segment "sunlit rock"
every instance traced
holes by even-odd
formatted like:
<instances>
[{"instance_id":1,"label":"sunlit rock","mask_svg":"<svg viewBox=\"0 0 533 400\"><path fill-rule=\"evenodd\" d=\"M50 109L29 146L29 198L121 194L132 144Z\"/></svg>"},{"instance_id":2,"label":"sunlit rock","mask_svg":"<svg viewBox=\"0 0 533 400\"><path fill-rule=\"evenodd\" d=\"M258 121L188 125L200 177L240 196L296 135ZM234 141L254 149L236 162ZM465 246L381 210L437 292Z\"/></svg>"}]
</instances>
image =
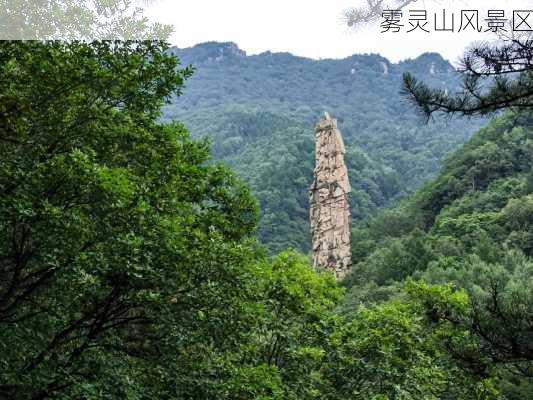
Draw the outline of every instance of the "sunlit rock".
<instances>
[{"instance_id":1,"label":"sunlit rock","mask_svg":"<svg viewBox=\"0 0 533 400\"><path fill-rule=\"evenodd\" d=\"M316 161L314 173L314 180L310 190L310 216L312 239L313 265L317 268L322 268L332 271L338 279L342 279L351 268L350 237L349 225L350 215L348 196L351 190L346 166L344 162L345 149L341 134L337 126L337 121L332 119L327 112L324 118L318 122L315 129L316 151Z\"/></svg>"}]
</instances>

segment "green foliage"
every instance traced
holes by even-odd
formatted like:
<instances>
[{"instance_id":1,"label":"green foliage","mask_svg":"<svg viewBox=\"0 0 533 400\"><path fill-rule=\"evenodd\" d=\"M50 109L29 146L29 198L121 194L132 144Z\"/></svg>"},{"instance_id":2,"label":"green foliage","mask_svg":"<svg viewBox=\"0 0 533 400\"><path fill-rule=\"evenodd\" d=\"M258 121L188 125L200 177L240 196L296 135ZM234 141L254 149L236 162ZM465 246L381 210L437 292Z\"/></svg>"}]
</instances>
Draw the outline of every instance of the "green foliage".
<instances>
[{"instance_id":1,"label":"green foliage","mask_svg":"<svg viewBox=\"0 0 533 400\"><path fill-rule=\"evenodd\" d=\"M391 301L382 305L361 309L350 322L346 323L329 337L330 348L327 354L329 368L326 374L330 382L334 382L331 399L434 399L447 398L460 399L481 398L486 399L497 398L497 392L490 381L486 379L472 379L462 375L461 371L447 354L437 332L427 326L416 302Z\"/></svg>"},{"instance_id":2,"label":"green foliage","mask_svg":"<svg viewBox=\"0 0 533 400\"><path fill-rule=\"evenodd\" d=\"M533 82L531 63L533 59L531 52L533 44L527 35L520 35L511 39L502 37L498 40L487 42L479 42L475 43L467 49L461 59L462 69L462 81L461 90L454 93L439 87L432 88L425 82L421 82L409 72L404 73L402 91L424 116L431 118L434 114L443 113L451 115L457 114L465 116L494 114L501 110L519 110L530 109L532 105L531 91Z\"/></svg>"},{"instance_id":3,"label":"green foliage","mask_svg":"<svg viewBox=\"0 0 533 400\"><path fill-rule=\"evenodd\" d=\"M354 268L343 284L349 288L340 309L351 318L364 305L379 304L390 299L418 302L425 311L426 324L438 335L452 357L465 369L478 376L497 376L493 383L508 395L529 397L527 378L511 379L508 370L526 376L531 376L531 326L533 310L530 297L533 272L531 268L532 242L531 237L532 211L529 184L533 155L531 151L531 116L525 113L504 115L494 120L447 160L440 175L398 206L366 221L356 224L353 229ZM408 283L405 292L400 287L411 278L423 281L417 284ZM424 281L449 286L428 286Z\"/></svg>"},{"instance_id":4,"label":"green foliage","mask_svg":"<svg viewBox=\"0 0 533 400\"><path fill-rule=\"evenodd\" d=\"M166 47L160 43L60 43L4 42L0 47L2 93L0 197L0 270L2 277L0 285L0 392L9 398L81 398L94 398L138 396L136 375L159 367L162 353L181 354L183 338L208 327L198 325L196 319L207 310L226 324L235 323L235 304L245 272L242 267L257 251L246 243L254 228L258 209L247 189L225 167L209 164L208 148L204 142L192 142L181 125L160 125L157 121L163 101L179 91L190 70L180 70L175 59L164 54Z\"/></svg>"},{"instance_id":5,"label":"green foliage","mask_svg":"<svg viewBox=\"0 0 533 400\"><path fill-rule=\"evenodd\" d=\"M425 231L409 202L355 229L368 243L356 245L358 260L356 274L340 288L331 274L315 272L306 257L290 249L270 258L254 238L259 209L248 188L229 169L212 161L206 140L192 140L182 124L161 122L161 106L179 93L191 69L181 69L163 42L71 43L2 42L0 50L0 397L12 399L189 399L266 399L494 399L500 387L515 395L528 391L509 379L498 364L529 372L531 261L519 251L487 250L495 240L527 250L531 202L525 171L508 181L487 182L486 188L513 189L515 201L504 194L480 196L474 193L446 216L435 215L435 228ZM290 151L273 160L288 170L286 184L305 184L301 177L308 165L291 175L292 154L312 144L294 127L295 142L285 144ZM467 291L454 291L452 287L410 283L404 291L401 282L412 276L435 282L462 281ZM486 234L481 241L460 242L481 227ZM264 181L276 176L272 163L256 176ZM489 306L495 297L506 321ZM279 120L264 112L265 127ZM289 201L292 212L301 212L301 203ZM272 206L283 203L274 193L268 201ZM476 331L471 329L473 318L482 318ZM478 257L460 258L469 251L478 252ZM511 137L518 140L528 133L525 129ZM367 156L352 150L363 165Z\"/></svg>"},{"instance_id":6,"label":"green foliage","mask_svg":"<svg viewBox=\"0 0 533 400\"><path fill-rule=\"evenodd\" d=\"M4 40L81 40L90 41L94 40L129 39L166 40L173 31L173 26L153 23L146 17L141 3L136 3L129 0L49 0L45 3L25 0L16 1L8 0L0 0L0 8L4 10L2 26L0 28L0 36Z\"/></svg>"},{"instance_id":7,"label":"green foliage","mask_svg":"<svg viewBox=\"0 0 533 400\"><path fill-rule=\"evenodd\" d=\"M531 359L528 355L531 351L531 335L533 308L533 262L521 252L514 250L504 253L498 263L488 263L475 256L443 270L433 263L423 275L424 280L431 282L452 282L457 286L464 287L470 294L470 309L451 313L446 310L448 306L434 301L433 295L426 302L440 316L447 314L444 319L463 324L460 329L467 329L471 326L479 338L479 354L488 354L499 362L514 361L513 367L526 370L533 367Z\"/></svg>"},{"instance_id":8,"label":"green foliage","mask_svg":"<svg viewBox=\"0 0 533 400\"><path fill-rule=\"evenodd\" d=\"M347 279L348 286L371 281L382 284L388 280L401 281L416 271L423 271L431 261L441 258L459 260L472 253L477 254L483 259L498 258L503 245L519 249L527 254L531 254L529 233L531 224L530 196L527 188L529 171L533 162L533 154L530 150L532 130L528 114L517 116L510 114L494 120L488 127L481 129L467 144L448 159L440 175L398 206L366 221L355 224L352 231L354 265L354 275Z\"/></svg>"},{"instance_id":9,"label":"green foliage","mask_svg":"<svg viewBox=\"0 0 533 400\"><path fill-rule=\"evenodd\" d=\"M255 56L247 56L232 43L209 42L187 49L172 48L172 52L185 63L194 65L197 71L188 82L186 93L164 109L164 120L181 120L195 135L212 137L215 157L227 163L249 184L260 203L261 214L258 229L259 240L273 253L291 246L307 253L310 244L308 206L308 194L314 167L314 125L326 110L339 120L347 151L346 158L352 190L350 198L352 216L357 220L373 215L380 209L392 204L424 183L437 172L444 157L463 143L480 124L477 120L440 121L426 126L405 103L399 93L402 73L410 69L436 85L454 90L459 77L451 65L436 54L425 54L416 59L394 64L377 55L355 55L342 60L314 60L296 57L286 53L265 53Z\"/></svg>"}]
</instances>

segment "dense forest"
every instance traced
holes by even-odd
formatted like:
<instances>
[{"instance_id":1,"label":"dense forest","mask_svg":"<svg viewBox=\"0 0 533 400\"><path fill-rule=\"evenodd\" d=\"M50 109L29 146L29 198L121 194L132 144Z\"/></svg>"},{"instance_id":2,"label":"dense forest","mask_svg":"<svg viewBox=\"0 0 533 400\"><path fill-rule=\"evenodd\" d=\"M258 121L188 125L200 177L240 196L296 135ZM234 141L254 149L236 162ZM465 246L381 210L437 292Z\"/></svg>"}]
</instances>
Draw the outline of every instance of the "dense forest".
<instances>
[{"instance_id":1,"label":"dense forest","mask_svg":"<svg viewBox=\"0 0 533 400\"><path fill-rule=\"evenodd\" d=\"M314 125L326 110L338 119L347 149L346 160L350 171L352 216L358 220L374 214L377 210L392 204L417 188L438 172L443 158L467 140L482 123L479 119L437 119L428 126L400 94L402 73L409 70L433 86L453 91L459 84L459 73L438 54L430 53L394 65L380 55L355 55L342 60L315 60L297 57L287 53L265 53L249 57L234 44L210 42L186 49L170 49L186 65L193 65L196 73L187 81L185 93L164 109L164 120L181 120L194 136L210 136L214 156L233 168L251 187L260 204L259 238L273 253L289 246L305 252L309 250L308 195L314 164Z\"/></svg>"},{"instance_id":2,"label":"dense forest","mask_svg":"<svg viewBox=\"0 0 533 400\"><path fill-rule=\"evenodd\" d=\"M252 161L269 163L269 157L223 129L220 134L240 145L231 150L219 148L233 142L202 139L206 131L190 132L175 117L179 110L193 119L192 106L180 108L178 99L192 89L194 72L185 56L181 64L166 43L154 41L68 42L0 42L0 398L19 400L136 399L314 400L531 399L533 368L533 237L533 118L530 112L511 110L491 121L446 160L441 172L428 181L446 152L468 139L474 121L445 125L440 121L416 133L414 116L393 113L398 136L375 136L384 143L372 149L357 145L353 131L350 154L360 154L362 164L378 165L376 175L360 172L371 184L390 173L404 187L362 207L352 231L354 269L344 282L337 283L329 273L312 269L308 257L290 249L271 254L277 247L300 243L301 237L291 242L288 229L277 239L266 236L267 248L257 238L261 206L246 183L217 159L237 163L240 150L248 163L235 168L253 173ZM261 111L245 110L237 114L257 128L258 139L285 162L256 169L257 177L291 203L294 196L283 193L276 178L286 173L291 186L294 161L274 141L294 138L289 147L300 157L313 150L307 122L283 132L286 120L261 106ZM197 123L204 114L207 132L218 119L199 106ZM424 186L387 210L375 212L420 184ZM396 139L408 138L398 160L391 160ZM382 112L370 97L359 106ZM396 94L400 85L377 85ZM395 171L403 161L415 170ZM307 173L312 161L294 174ZM349 165L357 178L358 164ZM229 85L229 76L217 84ZM279 123L278 134L270 128Z\"/></svg>"},{"instance_id":3,"label":"dense forest","mask_svg":"<svg viewBox=\"0 0 533 400\"><path fill-rule=\"evenodd\" d=\"M432 284L450 284L450 288L462 288L471 296L472 312L465 321L462 316L453 316L452 320L459 326L474 326L486 342L480 346L492 346L491 351L499 361L514 357L517 361L527 360L525 353L531 352L533 343L533 323L531 306L533 302L533 155L533 117L528 113L507 113L479 131L468 143L447 159L440 175L400 204L354 226L352 234L354 269L344 283L349 290L341 307L348 315L361 305L378 304L391 299L403 299L406 281L419 280ZM511 399L524 399L533 396L533 383L514 377L504 393ZM456 347L461 359L471 367L489 369L488 361L471 353L474 349L462 348L463 344L449 342ZM434 293L425 300L432 313L453 313L451 302L443 305ZM531 365L524 361L523 369L531 373ZM514 368L522 369L519 362ZM511 367L509 374L515 376Z\"/></svg>"}]
</instances>

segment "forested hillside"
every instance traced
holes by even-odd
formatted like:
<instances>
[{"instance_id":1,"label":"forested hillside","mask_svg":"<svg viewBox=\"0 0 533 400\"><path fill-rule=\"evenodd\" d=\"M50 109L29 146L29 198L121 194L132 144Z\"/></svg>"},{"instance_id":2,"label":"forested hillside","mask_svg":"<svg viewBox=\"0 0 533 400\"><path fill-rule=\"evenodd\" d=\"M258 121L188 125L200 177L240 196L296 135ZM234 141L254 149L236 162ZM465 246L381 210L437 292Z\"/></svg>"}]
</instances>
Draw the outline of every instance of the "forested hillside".
<instances>
[{"instance_id":1,"label":"forested hillside","mask_svg":"<svg viewBox=\"0 0 533 400\"><path fill-rule=\"evenodd\" d=\"M191 64L196 68L193 76L187 81L185 94L164 109L164 120L180 120L197 136L210 136L213 141L213 152L216 159L223 160L251 185L254 194L260 202L261 215L258 229L260 239L272 252L290 246L306 251L310 244L308 221L308 192L314 164L314 125L326 110L337 118L347 146L347 161L353 190L351 198L352 214L356 220L372 215L378 209L393 203L424 183L438 171L442 159L470 137L480 124L479 120L440 120L427 126L400 94L402 72L410 71L434 86L451 90L457 87L458 75L449 63L436 54L426 54L394 65L380 55L355 55L342 60L315 60L297 57L287 53L265 53L249 57L233 43L216 43L212 42L185 49L170 49L186 65Z\"/></svg>"},{"instance_id":2,"label":"forested hillside","mask_svg":"<svg viewBox=\"0 0 533 400\"><path fill-rule=\"evenodd\" d=\"M450 158L439 176L396 207L353 226L354 270L343 283L336 281L330 272L313 269L307 256L288 249L271 257L255 237L259 208L249 189L229 168L213 161L207 141L193 139L180 122L161 123L162 106L181 94L192 70L182 67L164 42L0 41L0 370L0 399L19 400L167 399L172 400L519 400L531 398L533 369L533 265L532 261L533 120L529 113L506 115L491 122ZM276 174L291 173L271 165L272 185ZM280 139L286 140L288 131L279 130ZM294 155L303 146L293 141Z\"/></svg>"},{"instance_id":3,"label":"forested hillside","mask_svg":"<svg viewBox=\"0 0 533 400\"><path fill-rule=\"evenodd\" d=\"M509 113L492 121L487 127L483 128L465 145L446 160L442 171L436 179L430 181L414 194L395 207L382 212L377 216L355 224L352 231L353 258L356 264L352 278L353 282L375 282L380 284L401 280L415 272L425 270L432 260L446 261L452 265L473 253L488 261L497 259L498 250L518 248L527 256L533 256L531 205L533 189L533 119L527 115L514 115Z\"/></svg>"},{"instance_id":4,"label":"forested hillside","mask_svg":"<svg viewBox=\"0 0 533 400\"><path fill-rule=\"evenodd\" d=\"M464 146L447 159L439 176L396 207L355 225L352 234L354 269L344 284L350 289L345 299L343 309L349 314L362 305L377 304L392 298L405 298L401 288L412 279L438 284L451 283L454 288L464 288L471 297L472 313L468 317L451 315L449 302L441 303L436 293L427 294L427 311L434 314L434 320L451 320L460 329L472 329L484 339L479 345L483 354L486 350L502 362L509 359L517 361L509 376L523 368L527 375L532 372L527 363L520 364L532 350L533 336L533 320L531 312L533 301L533 261L533 118L529 115L508 113L483 128ZM461 360L472 368L488 368L489 361L480 357L465 343L447 343ZM531 398L533 391L530 381L514 378L503 382L507 399L520 399Z\"/></svg>"}]
</instances>

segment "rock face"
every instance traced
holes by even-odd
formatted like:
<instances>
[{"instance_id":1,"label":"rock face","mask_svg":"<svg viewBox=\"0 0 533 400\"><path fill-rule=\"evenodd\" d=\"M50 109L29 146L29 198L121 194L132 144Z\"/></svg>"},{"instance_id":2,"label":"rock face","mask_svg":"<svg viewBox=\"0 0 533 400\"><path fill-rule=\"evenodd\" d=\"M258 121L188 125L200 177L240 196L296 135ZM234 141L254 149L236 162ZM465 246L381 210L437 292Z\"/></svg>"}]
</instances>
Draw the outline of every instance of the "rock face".
<instances>
[{"instance_id":1,"label":"rock face","mask_svg":"<svg viewBox=\"0 0 533 400\"><path fill-rule=\"evenodd\" d=\"M350 235L349 226L350 216L348 196L351 190L344 160L345 149L340 131L337 127L337 121L332 119L327 112L324 118L318 122L315 129L316 151L316 163L314 173L314 180L310 190L310 218L312 238L313 263L316 268L322 268L332 271L338 279L342 279L351 268Z\"/></svg>"}]
</instances>

